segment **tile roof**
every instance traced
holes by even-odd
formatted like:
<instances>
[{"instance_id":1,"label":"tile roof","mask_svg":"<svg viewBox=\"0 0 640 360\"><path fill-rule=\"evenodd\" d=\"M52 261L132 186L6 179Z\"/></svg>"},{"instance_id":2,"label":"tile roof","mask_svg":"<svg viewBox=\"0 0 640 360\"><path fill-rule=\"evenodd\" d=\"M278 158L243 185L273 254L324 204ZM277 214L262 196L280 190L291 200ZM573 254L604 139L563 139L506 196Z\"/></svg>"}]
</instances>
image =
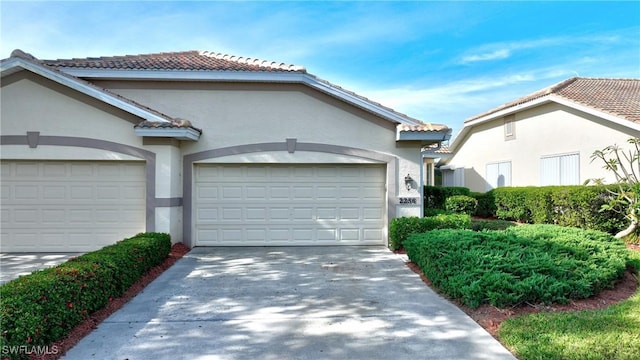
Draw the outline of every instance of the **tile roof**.
<instances>
[{"instance_id":1,"label":"tile roof","mask_svg":"<svg viewBox=\"0 0 640 360\"><path fill-rule=\"evenodd\" d=\"M44 60L43 63L53 67L93 69L142 70L168 70L199 71L217 71L290 72L306 73L306 69L300 66L252 58L241 57L206 51L184 51L182 52L169 52L148 54L102 57Z\"/></svg>"},{"instance_id":2,"label":"tile roof","mask_svg":"<svg viewBox=\"0 0 640 360\"><path fill-rule=\"evenodd\" d=\"M449 147L449 146L443 144L439 146L439 144L431 144L423 149L423 152L427 153L436 154L441 154L443 155L452 154L452 152Z\"/></svg>"},{"instance_id":3,"label":"tile roof","mask_svg":"<svg viewBox=\"0 0 640 360\"><path fill-rule=\"evenodd\" d=\"M197 51L173 52L105 57L46 60L42 62L49 66L63 70L72 69L116 70L167 71L217 71L289 73L303 74L324 87L335 89L401 118L405 121L420 126L432 126L419 120L398 112L392 109L316 76L308 73L304 67L276 62L236 56L206 51ZM432 124L443 129L447 127L443 125Z\"/></svg>"},{"instance_id":4,"label":"tile roof","mask_svg":"<svg viewBox=\"0 0 640 360\"><path fill-rule=\"evenodd\" d=\"M578 104L592 108L640 124L640 79L587 78L574 77L523 97L473 117L466 119L465 122L469 122L534 100L549 96L557 96Z\"/></svg>"},{"instance_id":5,"label":"tile roof","mask_svg":"<svg viewBox=\"0 0 640 360\"><path fill-rule=\"evenodd\" d=\"M400 131L409 132L420 132L437 131L441 131L449 129L446 125L438 124L424 123L419 125L415 125L401 124L397 125L397 129Z\"/></svg>"},{"instance_id":6,"label":"tile roof","mask_svg":"<svg viewBox=\"0 0 640 360\"><path fill-rule=\"evenodd\" d=\"M181 119L177 119L170 122L148 121L143 121L135 125L134 128L161 129L183 129L190 128L196 131L201 134L202 130L193 126L190 121Z\"/></svg>"},{"instance_id":7,"label":"tile roof","mask_svg":"<svg viewBox=\"0 0 640 360\"><path fill-rule=\"evenodd\" d=\"M175 118L132 100L121 95L95 85L93 83L68 74L55 68L46 67L51 71L83 86L87 88L90 88L126 103L134 106L149 113L153 114L167 122L145 120L134 126L137 127L144 127L146 123L153 124L162 124L155 127L172 128L191 128L201 133L203 131L193 126L192 126L190 121L181 119ZM10 53L12 58L19 58L39 66L43 66L43 61L38 59L32 55L21 50L17 49Z\"/></svg>"}]
</instances>

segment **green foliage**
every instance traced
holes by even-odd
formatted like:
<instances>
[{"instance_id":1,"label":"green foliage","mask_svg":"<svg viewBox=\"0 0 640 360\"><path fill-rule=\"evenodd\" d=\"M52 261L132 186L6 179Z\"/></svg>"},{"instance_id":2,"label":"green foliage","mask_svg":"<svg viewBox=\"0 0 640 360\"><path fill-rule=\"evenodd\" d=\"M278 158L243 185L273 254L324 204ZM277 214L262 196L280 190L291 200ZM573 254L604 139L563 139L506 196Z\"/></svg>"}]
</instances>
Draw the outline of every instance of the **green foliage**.
<instances>
[{"instance_id":1,"label":"green foliage","mask_svg":"<svg viewBox=\"0 0 640 360\"><path fill-rule=\"evenodd\" d=\"M481 217L487 218L496 216L496 209L494 192L495 191L491 190L485 193L471 193L471 196L475 198L478 203L476 211L474 215Z\"/></svg>"},{"instance_id":2,"label":"green foliage","mask_svg":"<svg viewBox=\"0 0 640 360\"><path fill-rule=\"evenodd\" d=\"M438 215L449 214L451 214L452 213L448 211L443 209L429 208L428 208L424 210L424 217L430 217Z\"/></svg>"},{"instance_id":3,"label":"green foliage","mask_svg":"<svg viewBox=\"0 0 640 360\"><path fill-rule=\"evenodd\" d=\"M460 187L444 187L428 186L424 186L423 192L424 200L424 205L425 209L445 209L445 202L447 198L452 196L459 195L463 195L470 196L471 192L468 188Z\"/></svg>"},{"instance_id":4,"label":"green foliage","mask_svg":"<svg viewBox=\"0 0 640 360\"><path fill-rule=\"evenodd\" d=\"M600 211L603 204L608 203L611 197L610 191L613 186L550 186L546 187L506 187L493 190L496 209L496 216L501 219L540 224L545 223L551 223L564 226L598 230L614 234L624 225L624 216L615 212L604 212Z\"/></svg>"},{"instance_id":5,"label":"green foliage","mask_svg":"<svg viewBox=\"0 0 640 360\"><path fill-rule=\"evenodd\" d=\"M478 206L478 201L474 198L470 196L462 195L451 196L445 199L445 210L455 213L462 213L466 214L471 215L475 213Z\"/></svg>"},{"instance_id":6,"label":"green foliage","mask_svg":"<svg viewBox=\"0 0 640 360\"><path fill-rule=\"evenodd\" d=\"M626 151L616 145L612 145L600 150L595 151L591 156L592 161L597 160L604 162L604 169L610 172L615 176L617 184L615 189L608 191L612 195L609 201L601 206L602 211L611 211L623 214L629 225L625 230L619 232L615 237L623 237L635 232L639 229L640 222L640 139L639 137L627 139L632 148ZM603 182L599 179L593 181L598 185Z\"/></svg>"},{"instance_id":7,"label":"green foliage","mask_svg":"<svg viewBox=\"0 0 640 360\"><path fill-rule=\"evenodd\" d=\"M145 273L163 261L170 253L171 243L169 235L158 233L143 233L96 251L88 253L51 268L34 272L0 286L0 319L2 326L2 335L0 339L0 349L4 346L41 346L48 345L65 337L71 329L94 312L106 306L111 299L120 296Z\"/></svg>"},{"instance_id":8,"label":"green foliage","mask_svg":"<svg viewBox=\"0 0 640 360\"><path fill-rule=\"evenodd\" d=\"M628 256L624 243L603 232L547 225L524 225L509 228L503 231L487 231L475 232L470 230L448 229L430 231L426 233L409 235L404 244L410 259L419 266L434 285L450 296L460 300L470 307L476 307L482 304L491 304L498 307L510 306L525 303L566 303L573 299L585 298L613 285L625 270Z\"/></svg>"},{"instance_id":9,"label":"green foliage","mask_svg":"<svg viewBox=\"0 0 640 360\"><path fill-rule=\"evenodd\" d=\"M421 218L419 217L406 217L396 218L391 221L389 233L389 245L392 250L396 250L402 248L404 242L410 234L426 232L430 230L451 228L452 229L468 229L471 225L471 220L469 215L463 214L442 214L434 216Z\"/></svg>"},{"instance_id":10,"label":"green foliage","mask_svg":"<svg viewBox=\"0 0 640 360\"><path fill-rule=\"evenodd\" d=\"M511 221L501 220L480 220L472 219L471 224L471 230L475 231L490 230L504 230L517 225Z\"/></svg>"}]
</instances>

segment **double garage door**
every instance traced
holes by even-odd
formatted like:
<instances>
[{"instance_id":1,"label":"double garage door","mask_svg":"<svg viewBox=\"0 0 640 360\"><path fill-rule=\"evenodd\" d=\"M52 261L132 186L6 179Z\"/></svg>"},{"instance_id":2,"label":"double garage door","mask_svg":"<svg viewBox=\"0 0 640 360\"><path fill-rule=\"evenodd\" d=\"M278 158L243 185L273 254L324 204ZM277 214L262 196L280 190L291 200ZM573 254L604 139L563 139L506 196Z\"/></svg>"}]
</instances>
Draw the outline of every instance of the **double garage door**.
<instances>
[{"instance_id":1,"label":"double garage door","mask_svg":"<svg viewBox=\"0 0 640 360\"><path fill-rule=\"evenodd\" d=\"M385 245L386 203L386 167L375 165L243 165L196 164L195 169L195 181L193 195L193 211L195 246L205 246L354 245Z\"/></svg>"},{"instance_id":2,"label":"double garage door","mask_svg":"<svg viewBox=\"0 0 640 360\"><path fill-rule=\"evenodd\" d=\"M1 168L1 246L0 251L7 252L80 252L94 250L140 232L145 229L145 163L105 161L99 162L63 161L1 161Z\"/></svg>"}]
</instances>

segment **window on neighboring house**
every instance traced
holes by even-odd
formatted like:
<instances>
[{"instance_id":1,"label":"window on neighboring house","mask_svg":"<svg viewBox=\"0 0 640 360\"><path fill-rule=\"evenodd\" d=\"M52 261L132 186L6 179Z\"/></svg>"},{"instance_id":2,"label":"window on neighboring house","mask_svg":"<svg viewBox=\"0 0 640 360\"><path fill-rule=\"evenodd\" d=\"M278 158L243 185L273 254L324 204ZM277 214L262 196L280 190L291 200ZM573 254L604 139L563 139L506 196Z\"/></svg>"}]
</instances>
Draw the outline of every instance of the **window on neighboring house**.
<instances>
[{"instance_id":1,"label":"window on neighboring house","mask_svg":"<svg viewBox=\"0 0 640 360\"><path fill-rule=\"evenodd\" d=\"M540 186L555 185L580 185L579 168L579 153L574 153L572 154L568 154L545 156L541 158L540 167Z\"/></svg>"},{"instance_id":2,"label":"window on neighboring house","mask_svg":"<svg viewBox=\"0 0 640 360\"><path fill-rule=\"evenodd\" d=\"M512 114L504 117L504 133L505 141L507 140L511 140L515 139L515 115Z\"/></svg>"},{"instance_id":3,"label":"window on neighboring house","mask_svg":"<svg viewBox=\"0 0 640 360\"><path fill-rule=\"evenodd\" d=\"M442 169L442 186L447 186L464 187L465 185L464 180L464 176L465 168L456 168L454 169Z\"/></svg>"},{"instance_id":4,"label":"window on neighboring house","mask_svg":"<svg viewBox=\"0 0 640 360\"><path fill-rule=\"evenodd\" d=\"M505 162L491 163L486 165L486 173L487 191L496 188L500 187L511 186L511 164L510 160Z\"/></svg>"}]
</instances>

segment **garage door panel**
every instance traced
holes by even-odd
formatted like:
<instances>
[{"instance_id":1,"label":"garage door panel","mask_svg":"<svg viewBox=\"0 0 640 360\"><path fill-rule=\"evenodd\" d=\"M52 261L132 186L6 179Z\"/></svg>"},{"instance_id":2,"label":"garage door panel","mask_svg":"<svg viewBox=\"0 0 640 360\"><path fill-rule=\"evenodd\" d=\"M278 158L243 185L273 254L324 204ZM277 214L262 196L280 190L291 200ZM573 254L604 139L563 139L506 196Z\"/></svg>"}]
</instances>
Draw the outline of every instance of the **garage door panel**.
<instances>
[{"instance_id":1,"label":"garage door panel","mask_svg":"<svg viewBox=\"0 0 640 360\"><path fill-rule=\"evenodd\" d=\"M342 165L264 165L198 164L194 170L195 178L193 203L195 216L194 232L196 245L202 246L213 245L295 245L384 244L386 186L384 166ZM223 194L219 199L211 195Z\"/></svg>"},{"instance_id":2,"label":"garage door panel","mask_svg":"<svg viewBox=\"0 0 640 360\"><path fill-rule=\"evenodd\" d=\"M2 251L90 251L144 231L146 219L145 166L140 162L115 162L111 163L72 161L2 161L3 200L1 205L2 213Z\"/></svg>"}]
</instances>

